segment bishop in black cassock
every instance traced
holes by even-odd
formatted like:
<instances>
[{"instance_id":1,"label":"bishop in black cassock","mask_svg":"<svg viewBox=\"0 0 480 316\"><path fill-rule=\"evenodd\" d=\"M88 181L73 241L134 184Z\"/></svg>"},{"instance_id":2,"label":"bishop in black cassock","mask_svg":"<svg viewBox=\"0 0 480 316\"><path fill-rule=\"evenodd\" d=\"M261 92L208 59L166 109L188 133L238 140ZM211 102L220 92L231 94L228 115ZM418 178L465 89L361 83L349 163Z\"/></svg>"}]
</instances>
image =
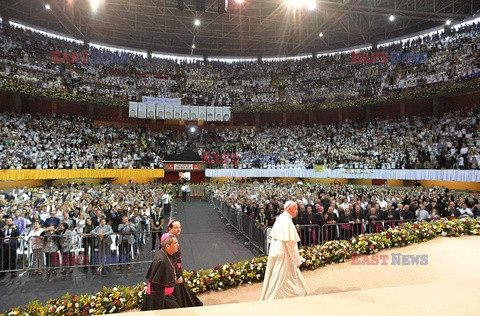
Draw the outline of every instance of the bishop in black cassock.
<instances>
[{"instance_id":1,"label":"bishop in black cassock","mask_svg":"<svg viewBox=\"0 0 480 316\"><path fill-rule=\"evenodd\" d=\"M156 253L148 271L145 277L148 279L147 292L142 307L142 311L151 310L176 308L180 307L179 303L174 295L174 290L178 277L173 262L172 255L178 251L178 242L176 237L172 235L164 236L164 241L162 241L162 249Z\"/></svg>"}]
</instances>

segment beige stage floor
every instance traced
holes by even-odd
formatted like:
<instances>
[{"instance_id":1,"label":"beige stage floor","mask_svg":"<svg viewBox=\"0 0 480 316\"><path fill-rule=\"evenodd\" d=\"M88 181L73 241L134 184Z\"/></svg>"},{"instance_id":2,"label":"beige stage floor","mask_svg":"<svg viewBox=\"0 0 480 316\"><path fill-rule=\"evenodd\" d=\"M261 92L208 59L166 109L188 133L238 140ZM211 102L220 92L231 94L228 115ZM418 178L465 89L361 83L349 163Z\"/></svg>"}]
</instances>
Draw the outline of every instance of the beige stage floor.
<instances>
[{"instance_id":1,"label":"beige stage floor","mask_svg":"<svg viewBox=\"0 0 480 316\"><path fill-rule=\"evenodd\" d=\"M308 297L264 302L257 302L261 291L262 283L247 285L221 292L211 292L199 296L206 306L179 310L168 310L142 313L138 315L288 315L348 314L373 315L383 314L404 315L408 312L412 315L440 315L478 314L480 309L480 237L472 236L466 236L455 238L439 237L431 241L402 248L381 251L379 254L389 256L388 265L352 265L351 261L342 264L326 266L315 271L303 271L309 290ZM428 255L428 265L392 265L391 253L400 253L404 255Z\"/></svg>"}]
</instances>

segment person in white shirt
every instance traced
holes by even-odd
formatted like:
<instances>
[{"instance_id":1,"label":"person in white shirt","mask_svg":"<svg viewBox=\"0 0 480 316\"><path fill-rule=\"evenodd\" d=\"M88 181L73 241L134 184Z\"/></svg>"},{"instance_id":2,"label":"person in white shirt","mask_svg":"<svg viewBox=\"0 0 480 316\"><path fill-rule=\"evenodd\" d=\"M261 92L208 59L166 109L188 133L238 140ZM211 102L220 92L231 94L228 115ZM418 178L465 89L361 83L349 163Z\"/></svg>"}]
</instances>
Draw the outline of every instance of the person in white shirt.
<instances>
[{"instance_id":1,"label":"person in white shirt","mask_svg":"<svg viewBox=\"0 0 480 316\"><path fill-rule=\"evenodd\" d=\"M171 203L170 191L168 190L166 190L161 197L164 214L170 213L170 201Z\"/></svg>"},{"instance_id":2,"label":"person in white shirt","mask_svg":"<svg viewBox=\"0 0 480 316\"><path fill-rule=\"evenodd\" d=\"M474 215L471 210L467 207L466 203L462 203L460 209L459 207L460 217L472 216L473 217Z\"/></svg>"},{"instance_id":3,"label":"person in white shirt","mask_svg":"<svg viewBox=\"0 0 480 316\"><path fill-rule=\"evenodd\" d=\"M182 201L184 202L186 201L187 191L187 184L183 184L181 187L182 197Z\"/></svg>"}]
</instances>

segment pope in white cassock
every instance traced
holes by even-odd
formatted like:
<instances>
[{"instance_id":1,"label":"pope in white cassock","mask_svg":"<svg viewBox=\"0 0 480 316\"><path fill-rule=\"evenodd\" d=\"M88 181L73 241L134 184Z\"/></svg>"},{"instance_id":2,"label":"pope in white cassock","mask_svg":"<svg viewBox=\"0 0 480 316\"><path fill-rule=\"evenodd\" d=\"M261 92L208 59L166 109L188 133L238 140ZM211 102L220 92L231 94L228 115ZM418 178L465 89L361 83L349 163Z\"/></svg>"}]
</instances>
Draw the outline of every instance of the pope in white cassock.
<instances>
[{"instance_id":1,"label":"pope in white cassock","mask_svg":"<svg viewBox=\"0 0 480 316\"><path fill-rule=\"evenodd\" d=\"M307 292L306 283L301 273L299 268L303 260L300 256L297 244L300 240L298 233L291 219L298 215L298 208L296 203L292 201L285 202L285 210L276 220L271 231L270 235L272 239L269 252L265 276L260 300L268 300L292 297L306 296Z\"/></svg>"}]
</instances>

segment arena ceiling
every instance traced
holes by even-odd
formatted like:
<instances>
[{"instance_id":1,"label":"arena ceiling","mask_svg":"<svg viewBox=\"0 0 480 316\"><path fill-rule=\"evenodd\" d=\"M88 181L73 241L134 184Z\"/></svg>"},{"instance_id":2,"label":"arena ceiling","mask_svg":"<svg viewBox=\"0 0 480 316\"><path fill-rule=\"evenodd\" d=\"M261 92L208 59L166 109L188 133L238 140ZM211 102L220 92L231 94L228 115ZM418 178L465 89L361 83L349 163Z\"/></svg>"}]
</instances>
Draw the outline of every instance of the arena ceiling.
<instances>
[{"instance_id":1,"label":"arena ceiling","mask_svg":"<svg viewBox=\"0 0 480 316\"><path fill-rule=\"evenodd\" d=\"M229 0L228 13L218 14L217 0L205 0L205 11L196 11L196 0L184 0L184 10L177 9L178 0L97 0L100 6L94 13L89 0L0 0L0 12L3 18L12 18L45 28L68 34L75 38L158 52L188 54L192 53L191 45L195 44L194 54L208 56L290 56L348 47L380 41L442 25L449 19L454 23L477 13L480 8L480 0L315 0L316 10L310 10L305 7L294 7L287 5L288 0L245 0L239 5L236 0ZM197 17L202 23L196 28L193 22ZM395 21L389 22L389 15L395 15ZM297 0L293 3L307 2L311 0ZM50 10L45 9L46 2L51 6Z\"/></svg>"}]
</instances>

